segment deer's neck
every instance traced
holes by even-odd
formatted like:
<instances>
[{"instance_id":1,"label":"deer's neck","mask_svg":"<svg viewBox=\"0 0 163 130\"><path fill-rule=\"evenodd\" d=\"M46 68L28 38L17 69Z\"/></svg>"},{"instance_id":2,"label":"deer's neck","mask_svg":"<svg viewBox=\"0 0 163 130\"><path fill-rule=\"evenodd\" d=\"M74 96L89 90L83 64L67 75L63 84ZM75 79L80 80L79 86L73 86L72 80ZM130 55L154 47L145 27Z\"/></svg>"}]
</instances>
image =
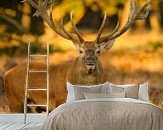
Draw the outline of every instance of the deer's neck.
<instances>
[{"instance_id":1,"label":"deer's neck","mask_svg":"<svg viewBox=\"0 0 163 130\"><path fill-rule=\"evenodd\" d=\"M102 68L100 60L96 65L95 69L92 72L88 73L88 71L85 65L82 61L82 59L78 58L74 61L74 62L71 68L70 69L68 76L68 81L73 84L88 85L93 85L98 84L102 82L101 78L102 76Z\"/></svg>"}]
</instances>

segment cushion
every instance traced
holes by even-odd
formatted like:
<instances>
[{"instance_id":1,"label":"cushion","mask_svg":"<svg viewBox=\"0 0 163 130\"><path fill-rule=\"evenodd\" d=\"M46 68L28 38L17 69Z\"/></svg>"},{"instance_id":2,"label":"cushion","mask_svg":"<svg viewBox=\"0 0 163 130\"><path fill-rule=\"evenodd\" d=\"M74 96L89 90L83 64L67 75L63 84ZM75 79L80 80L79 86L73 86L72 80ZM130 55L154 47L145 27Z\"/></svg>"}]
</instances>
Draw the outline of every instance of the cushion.
<instances>
[{"instance_id":1,"label":"cushion","mask_svg":"<svg viewBox=\"0 0 163 130\"><path fill-rule=\"evenodd\" d=\"M75 96L75 100L78 100L85 99L84 94L85 92L92 93L100 93L101 92L101 88L102 86L89 87L85 87L83 86L81 87L74 87Z\"/></svg>"},{"instance_id":2,"label":"cushion","mask_svg":"<svg viewBox=\"0 0 163 130\"><path fill-rule=\"evenodd\" d=\"M109 94L113 92L112 91L110 84L108 83L107 85L103 85L102 90L101 88L101 93Z\"/></svg>"},{"instance_id":3,"label":"cushion","mask_svg":"<svg viewBox=\"0 0 163 130\"><path fill-rule=\"evenodd\" d=\"M148 87L148 83L143 83L145 84L140 84L139 86L138 99L144 101L149 102L149 98ZM133 84L125 84L123 85L116 85L114 86L125 88L135 85ZM113 85L115 84L109 83L109 85Z\"/></svg>"},{"instance_id":4,"label":"cushion","mask_svg":"<svg viewBox=\"0 0 163 130\"><path fill-rule=\"evenodd\" d=\"M98 98L125 98L125 93L115 93L111 94L99 93L84 93L84 97L87 99Z\"/></svg>"},{"instance_id":5,"label":"cushion","mask_svg":"<svg viewBox=\"0 0 163 130\"><path fill-rule=\"evenodd\" d=\"M72 83L67 82L67 91L68 89L67 101L65 102L72 102L72 101L85 99L84 94L85 93L103 93L101 92L106 93L111 93L110 90L111 92L111 87L110 89L108 88L109 84L108 82L107 82L103 84L89 86L75 85L70 84ZM101 88L106 88L107 86L107 89L103 89Z\"/></svg>"},{"instance_id":6,"label":"cushion","mask_svg":"<svg viewBox=\"0 0 163 130\"><path fill-rule=\"evenodd\" d=\"M67 98L66 102L71 102L75 101L75 98L74 89L73 85L68 82L67 83L67 92L68 90Z\"/></svg>"},{"instance_id":7,"label":"cushion","mask_svg":"<svg viewBox=\"0 0 163 130\"><path fill-rule=\"evenodd\" d=\"M139 94L138 99L141 100L148 102L149 102L149 98L148 87L148 83L143 83L145 84L140 84L139 90Z\"/></svg>"},{"instance_id":8,"label":"cushion","mask_svg":"<svg viewBox=\"0 0 163 130\"><path fill-rule=\"evenodd\" d=\"M122 87L118 85L114 85L112 84L111 86L113 94L114 93L125 93L126 94L125 97L127 98L131 98L138 99L139 89L139 85L137 84L131 85L127 87L125 86L126 87Z\"/></svg>"}]
</instances>

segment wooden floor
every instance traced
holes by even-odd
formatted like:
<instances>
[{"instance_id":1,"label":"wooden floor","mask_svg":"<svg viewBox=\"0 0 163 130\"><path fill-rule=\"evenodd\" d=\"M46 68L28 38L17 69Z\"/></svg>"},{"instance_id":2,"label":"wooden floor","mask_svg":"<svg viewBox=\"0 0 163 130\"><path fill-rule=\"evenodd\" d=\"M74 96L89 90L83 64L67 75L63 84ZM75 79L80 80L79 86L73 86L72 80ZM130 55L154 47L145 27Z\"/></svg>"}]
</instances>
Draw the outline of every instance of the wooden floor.
<instances>
[{"instance_id":1,"label":"wooden floor","mask_svg":"<svg viewBox=\"0 0 163 130\"><path fill-rule=\"evenodd\" d=\"M28 123L24 124L24 114L0 114L0 130L17 130L25 128L29 128L38 126L42 126L47 116L46 114L27 114L27 122Z\"/></svg>"},{"instance_id":2,"label":"wooden floor","mask_svg":"<svg viewBox=\"0 0 163 130\"><path fill-rule=\"evenodd\" d=\"M0 130L17 130L25 128L29 128L38 126L42 126L44 124L42 123L31 123L23 124L25 123L20 123L14 122L16 123L12 122L12 123L7 122L9 123L5 122L7 123L0 123Z\"/></svg>"}]
</instances>

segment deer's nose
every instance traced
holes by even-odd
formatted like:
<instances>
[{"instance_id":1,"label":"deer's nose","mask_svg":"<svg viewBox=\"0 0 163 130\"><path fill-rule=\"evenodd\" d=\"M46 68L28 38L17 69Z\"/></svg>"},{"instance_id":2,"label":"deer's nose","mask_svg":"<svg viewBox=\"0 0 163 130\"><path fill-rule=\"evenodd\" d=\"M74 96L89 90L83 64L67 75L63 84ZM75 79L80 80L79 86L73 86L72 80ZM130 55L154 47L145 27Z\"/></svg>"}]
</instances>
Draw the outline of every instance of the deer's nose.
<instances>
[{"instance_id":1,"label":"deer's nose","mask_svg":"<svg viewBox=\"0 0 163 130\"><path fill-rule=\"evenodd\" d=\"M95 57L87 57L86 59L86 63L89 64L94 64L96 60Z\"/></svg>"}]
</instances>

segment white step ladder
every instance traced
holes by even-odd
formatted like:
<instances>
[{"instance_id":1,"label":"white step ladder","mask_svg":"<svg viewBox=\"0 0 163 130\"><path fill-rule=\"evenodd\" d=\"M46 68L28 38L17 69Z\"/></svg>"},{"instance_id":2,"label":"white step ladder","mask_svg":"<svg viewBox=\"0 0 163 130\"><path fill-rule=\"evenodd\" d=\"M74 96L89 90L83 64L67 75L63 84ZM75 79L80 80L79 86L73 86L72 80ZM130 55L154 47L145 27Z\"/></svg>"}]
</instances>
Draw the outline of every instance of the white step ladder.
<instances>
[{"instance_id":1,"label":"white step ladder","mask_svg":"<svg viewBox=\"0 0 163 130\"><path fill-rule=\"evenodd\" d=\"M26 78L25 96L24 101L24 124L26 124L27 118L27 108L28 106L32 107L36 107L38 106L42 107L46 107L46 112L48 117L49 111L49 46L47 43L47 55L36 55L30 54L30 42L28 45L28 56L27 63ZM29 73L45 73L47 74L46 78L47 76L47 88L39 89L41 88L28 88L29 86ZM47 91L47 100L45 105L41 104L29 104L27 103L28 95L28 91ZM34 58L41 57L46 57L46 68L48 69L44 70L30 70L30 67L31 57L36 57Z\"/></svg>"}]
</instances>

